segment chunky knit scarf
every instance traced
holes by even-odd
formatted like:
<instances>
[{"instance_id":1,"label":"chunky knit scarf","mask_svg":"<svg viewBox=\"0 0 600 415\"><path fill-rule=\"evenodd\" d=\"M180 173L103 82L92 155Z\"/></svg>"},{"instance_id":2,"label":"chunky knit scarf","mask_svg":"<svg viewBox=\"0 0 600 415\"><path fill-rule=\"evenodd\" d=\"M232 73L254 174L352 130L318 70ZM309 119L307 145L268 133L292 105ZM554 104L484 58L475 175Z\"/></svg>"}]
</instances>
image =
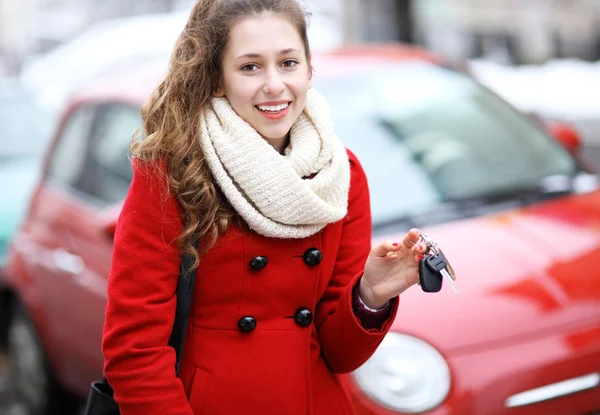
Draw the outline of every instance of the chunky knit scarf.
<instances>
[{"instance_id":1,"label":"chunky knit scarf","mask_svg":"<svg viewBox=\"0 0 600 415\"><path fill-rule=\"evenodd\" d=\"M203 112L200 123L200 139L205 158L214 177L224 194L233 207L254 231L265 236L281 238L303 238L315 234L328 224L342 219L347 213L350 173L349 161L345 148L334 132L328 105L320 94L311 89L308 94L305 109L291 128L289 145L282 155L257 133L253 128L234 112L226 98L213 98L210 106Z\"/></svg>"}]
</instances>

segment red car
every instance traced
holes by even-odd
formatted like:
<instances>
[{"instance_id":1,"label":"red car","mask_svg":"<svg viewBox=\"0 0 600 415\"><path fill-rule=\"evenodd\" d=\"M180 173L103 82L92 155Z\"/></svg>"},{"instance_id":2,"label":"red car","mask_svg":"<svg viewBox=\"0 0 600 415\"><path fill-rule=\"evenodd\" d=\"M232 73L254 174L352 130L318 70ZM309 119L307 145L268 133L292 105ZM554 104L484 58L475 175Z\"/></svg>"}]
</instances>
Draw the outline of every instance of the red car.
<instances>
[{"instance_id":1,"label":"red car","mask_svg":"<svg viewBox=\"0 0 600 415\"><path fill-rule=\"evenodd\" d=\"M314 85L332 104L339 137L359 157L370 181L375 239L394 239L415 225L439 242L457 273L458 296L445 284L440 293L425 293L416 287L403 295L394 328L370 360L352 374L343 376L353 395L358 414L426 413L431 414L587 414L600 410L600 197L597 176L586 168L579 155L576 137L563 128L560 141L461 71L452 69L435 57L415 49L370 46L366 49L348 49L316 58ZM115 223L131 179L131 168L126 153L131 134L141 123L139 108L165 69L165 62L145 62L96 82L72 100L48 153L43 176L32 200L25 223L11 245L7 268L1 278L2 325L12 364L12 380L23 403L44 413L87 395L89 382L102 376L101 336ZM395 183L382 179L391 175L399 177Z\"/></svg>"}]
</instances>

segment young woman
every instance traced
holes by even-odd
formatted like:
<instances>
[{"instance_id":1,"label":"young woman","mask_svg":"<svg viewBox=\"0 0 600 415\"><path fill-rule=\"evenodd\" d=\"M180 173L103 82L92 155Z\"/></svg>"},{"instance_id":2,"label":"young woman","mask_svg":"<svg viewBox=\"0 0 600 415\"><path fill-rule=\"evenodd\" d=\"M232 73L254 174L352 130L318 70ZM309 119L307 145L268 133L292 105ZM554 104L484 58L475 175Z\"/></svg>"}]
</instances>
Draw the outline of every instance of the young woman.
<instances>
[{"instance_id":1,"label":"young woman","mask_svg":"<svg viewBox=\"0 0 600 415\"><path fill-rule=\"evenodd\" d=\"M109 282L103 345L105 371L123 415L143 414L220 415L234 414L337 415L353 414L352 404L335 375L355 370L371 356L390 327L397 311L399 294L418 282L417 257L425 251L414 228L401 241L387 241L371 249L371 218L367 179L356 157L345 149L335 134L326 102L311 86L312 73L307 35L307 16L297 0L200 0L195 3L187 24L175 47L167 76L143 108L145 138L132 144L134 178L119 221ZM179 377L174 373L175 353L167 344L174 318L176 285L182 250L197 255L197 280ZM200 240L200 252L192 248L195 238Z\"/></svg>"}]
</instances>

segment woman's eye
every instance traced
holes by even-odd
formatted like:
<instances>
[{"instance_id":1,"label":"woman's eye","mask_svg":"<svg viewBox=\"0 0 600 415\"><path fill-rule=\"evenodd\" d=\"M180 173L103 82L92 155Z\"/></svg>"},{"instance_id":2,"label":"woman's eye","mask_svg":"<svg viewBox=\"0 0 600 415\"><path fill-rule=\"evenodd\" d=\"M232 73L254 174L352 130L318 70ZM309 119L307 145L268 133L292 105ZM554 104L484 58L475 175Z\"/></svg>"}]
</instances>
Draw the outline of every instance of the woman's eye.
<instances>
[{"instance_id":1,"label":"woman's eye","mask_svg":"<svg viewBox=\"0 0 600 415\"><path fill-rule=\"evenodd\" d=\"M297 61L293 60L287 60L283 62L284 67L286 67L290 68L295 66L299 63Z\"/></svg>"},{"instance_id":2,"label":"woman's eye","mask_svg":"<svg viewBox=\"0 0 600 415\"><path fill-rule=\"evenodd\" d=\"M257 69L257 65L253 64L248 64L240 68L244 71L252 71L256 69Z\"/></svg>"}]
</instances>

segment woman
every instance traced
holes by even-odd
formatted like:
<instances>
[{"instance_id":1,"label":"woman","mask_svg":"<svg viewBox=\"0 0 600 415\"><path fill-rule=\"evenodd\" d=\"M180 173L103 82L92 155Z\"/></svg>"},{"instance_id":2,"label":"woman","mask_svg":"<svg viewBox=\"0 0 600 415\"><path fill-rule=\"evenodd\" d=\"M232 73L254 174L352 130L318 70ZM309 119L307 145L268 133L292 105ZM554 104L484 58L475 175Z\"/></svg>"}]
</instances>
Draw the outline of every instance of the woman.
<instances>
[{"instance_id":1,"label":"woman","mask_svg":"<svg viewBox=\"0 0 600 415\"><path fill-rule=\"evenodd\" d=\"M335 136L326 102L311 86L312 74L305 13L296 0L223 0L197 2L174 50L167 76L143 108L145 139L132 142L134 178L119 220L109 283L103 346L106 376L113 389L122 414L287 414L353 414L352 404L335 375L355 370L373 354L395 318L399 294L417 282L417 257L425 251L417 230L411 230L402 241L382 243L370 250L371 221L367 180L358 160ZM167 344L174 317L178 268L182 249L197 255L196 285L179 377L174 373L175 353ZM200 253L192 247L196 237L200 242Z\"/></svg>"}]
</instances>

